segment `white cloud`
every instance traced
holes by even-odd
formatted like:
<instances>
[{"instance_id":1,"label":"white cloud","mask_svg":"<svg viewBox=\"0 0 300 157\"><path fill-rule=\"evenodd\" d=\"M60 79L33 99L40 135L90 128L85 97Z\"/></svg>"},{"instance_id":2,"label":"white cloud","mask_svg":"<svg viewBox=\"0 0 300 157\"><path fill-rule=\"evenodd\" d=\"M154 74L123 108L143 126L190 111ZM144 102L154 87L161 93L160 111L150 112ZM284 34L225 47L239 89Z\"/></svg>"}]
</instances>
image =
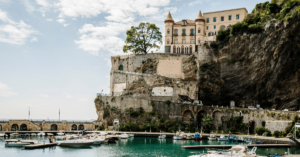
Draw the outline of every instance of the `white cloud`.
<instances>
[{"instance_id":1,"label":"white cloud","mask_svg":"<svg viewBox=\"0 0 300 157\"><path fill-rule=\"evenodd\" d=\"M40 94L40 96L44 98L48 98L49 96L44 94Z\"/></svg>"},{"instance_id":2,"label":"white cloud","mask_svg":"<svg viewBox=\"0 0 300 157\"><path fill-rule=\"evenodd\" d=\"M31 4L29 0L23 0L25 6L27 11L29 12L33 12L35 9L32 4Z\"/></svg>"},{"instance_id":3,"label":"white cloud","mask_svg":"<svg viewBox=\"0 0 300 157\"><path fill-rule=\"evenodd\" d=\"M48 21L53 21L53 19L45 19Z\"/></svg>"},{"instance_id":4,"label":"white cloud","mask_svg":"<svg viewBox=\"0 0 300 157\"><path fill-rule=\"evenodd\" d=\"M195 1L194 1L188 4L190 6L192 6L198 4L202 4L203 2L207 2L211 0L197 0Z\"/></svg>"},{"instance_id":5,"label":"white cloud","mask_svg":"<svg viewBox=\"0 0 300 157\"><path fill-rule=\"evenodd\" d=\"M64 19L58 19L57 22L62 23L66 22L65 21Z\"/></svg>"},{"instance_id":6,"label":"white cloud","mask_svg":"<svg viewBox=\"0 0 300 157\"><path fill-rule=\"evenodd\" d=\"M6 24L4 25L0 25L0 42L5 42L7 43L20 45L24 44L26 39L32 36L32 34L38 33L32 29L30 25L28 25L22 21L18 22L20 23L14 21L10 19L4 11L0 10L0 20L1 20Z\"/></svg>"},{"instance_id":7,"label":"white cloud","mask_svg":"<svg viewBox=\"0 0 300 157\"><path fill-rule=\"evenodd\" d=\"M64 27L66 27L70 24L63 24Z\"/></svg>"},{"instance_id":8,"label":"white cloud","mask_svg":"<svg viewBox=\"0 0 300 157\"><path fill-rule=\"evenodd\" d=\"M38 41L36 37L34 37L29 41L32 42L37 42Z\"/></svg>"},{"instance_id":9,"label":"white cloud","mask_svg":"<svg viewBox=\"0 0 300 157\"><path fill-rule=\"evenodd\" d=\"M11 91L12 87L11 89L8 85L1 83L0 84L0 96L5 97L9 97L14 95L18 95L18 93Z\"/></svg>"},{"instance_id":10,"label":"white cloud","mask_svg":"<svg viewBox=\"0 0 300 157\"><path fill-rule=\"evenodd\" d=\"M37 3L38 4L44 7L46 7L50 5L47 0L35 0Z\"/></svg>"}]
</instances>

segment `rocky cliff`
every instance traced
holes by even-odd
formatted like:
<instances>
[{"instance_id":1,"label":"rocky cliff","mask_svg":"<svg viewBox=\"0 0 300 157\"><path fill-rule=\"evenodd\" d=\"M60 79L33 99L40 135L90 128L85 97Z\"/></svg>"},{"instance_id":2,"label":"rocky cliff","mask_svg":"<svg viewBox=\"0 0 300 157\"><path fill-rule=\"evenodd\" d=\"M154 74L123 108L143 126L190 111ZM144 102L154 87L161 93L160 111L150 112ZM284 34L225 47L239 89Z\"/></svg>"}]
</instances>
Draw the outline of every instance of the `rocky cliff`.
<instances>
[{"instance_id":1,"label":"rocky cliff","mask_svg":"<svg viewBox=\"0 0 300 157\"><path fill-rule=\"evenodd\" d=\"M214 75L220 74L219 77L215 75L216 80L206 81L200 81L200 85L211 87L208 91L215 96L216 101L220 104L227 103L231 100L235 100L237 105L242 105L259 104L265 108L272 108L283 109L287 108L291 110L299 110L300 98L300 21L300 17L290 19L286 22L267 23L263 32L255 34L246 34L231 36L228 44L218 52L219 56L216 58L217 62L210 65L218 66L213 71ZM207 97L199 94L199 97L207 101ZM211 78L212 74L211 74L206 77ZM220 90L213 90L220 88Z\"/></svg>"}]
</instances>

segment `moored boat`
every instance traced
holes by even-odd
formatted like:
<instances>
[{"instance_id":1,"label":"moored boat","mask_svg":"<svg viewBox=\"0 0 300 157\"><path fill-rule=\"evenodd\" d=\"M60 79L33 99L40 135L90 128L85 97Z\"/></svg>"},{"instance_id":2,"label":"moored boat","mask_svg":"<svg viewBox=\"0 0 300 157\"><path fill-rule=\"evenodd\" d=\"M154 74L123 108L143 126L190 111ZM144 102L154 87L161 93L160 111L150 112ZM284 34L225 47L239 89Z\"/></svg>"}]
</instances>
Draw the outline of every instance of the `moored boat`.
<instances>
[{"instance_id":1,"label":"moored boat","mask_svg":"<svg viewBox=\"0 0 300 157\"><path fill-rule=\"evenodd\" d=\"M126 134L122 134L118 136L120 137L118 138L123 139L128 139L130 137Z\"/></svg>"},{"instance_id":2,"label":"moored boat","mask_svg":"<svg viewBox=\"0 0 300 157\"><path fill-rule=\"evenodd\" d=\"M166 135L164 134L162 135L161 135L157 138L161 139L165 139L166 137Z\"/></svg>"},{"instance_id":3,"label":"moored boat","mask_svg":"<svg viewBox=\"0 0 300 157\"><path fill-rule=\"evenodd\" d=\"M74 147L87 147L93 145L94 141L90 140L66 140L64 141L59 141L57 142L59 146Z\"/></svg>"},{"instance_id":4,"label":"moored boat","mask_svg":"<svg viewBox=\"0 0 300 157\"><path fill-rule=\"evenodd\" d=\"M226 137L226 136L222 134L222 136L221 134L219 138L217 138L219 142L220 141L228 141L228 137Z\"/></svg>"},{"instance_id":5,"label":"moored boat","mask_svg":"<svg viewBox=\"0 0 300 157\"><path fill-rule=\"evenodd\" d=\"M193 138L193 137L190 133L186 135L186 139L188 140L192 140Z\"/></svg>"},{"instance_id":6,"label":"moored boat","mask_svg":"<svg viewBox=\"0 0 300 157\"><path fill-rule=\"evenodd\" d=\"M0 133L0 137L5 137L8 136L4 133Z\"/></svg>"},{"instance_id":7,"label":"moored boat","mask_svg":"<svg viewBox=\"0 0 300 157\"><path fill-rule=\"evenodd\" d=\"M209 134L211 135L207 138L211 141L216 141L217 139L215 134Z\"/></svg>"},{"instance_id":8,"label":"moored boat","mask_svg":"<svg viewBox=\"0 0 300 157\"><path fill-rule=\"evenodd\" d=\"M194 140L197 140L195 141L200 140L203 138L201 136L197 131L194 135Z\"/></svg>"}]
</instances>

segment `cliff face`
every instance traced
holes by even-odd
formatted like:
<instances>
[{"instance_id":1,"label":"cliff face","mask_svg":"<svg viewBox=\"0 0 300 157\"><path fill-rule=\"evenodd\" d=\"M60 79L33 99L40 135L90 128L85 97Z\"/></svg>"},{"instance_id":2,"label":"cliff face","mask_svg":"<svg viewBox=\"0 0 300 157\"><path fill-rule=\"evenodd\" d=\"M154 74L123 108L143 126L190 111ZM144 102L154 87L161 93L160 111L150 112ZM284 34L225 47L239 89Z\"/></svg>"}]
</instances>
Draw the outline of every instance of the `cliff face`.
<instances>
[{"instance_id":1,"label":"cliff face","mask_svg":"<svg viewBox=\"0 0 300 157\"><path fill-rule=\"evenodd\" d=\"M228 45L219 51L219 56L217 60L219 66L216 70L220 73L220 77L224 82L224 84L220 84L221 91L217 98L220 104L227 103L231 100L236 101L236 105L242 105L259 104L264 108L269 108L274 107L278 109L283 109L287 108L291 110L298 110L300 102L300 27L300 18L294 18L285 23L267 24L263 33L257 34L245 34L231 37Z\"/></svg>"}]
</instances>

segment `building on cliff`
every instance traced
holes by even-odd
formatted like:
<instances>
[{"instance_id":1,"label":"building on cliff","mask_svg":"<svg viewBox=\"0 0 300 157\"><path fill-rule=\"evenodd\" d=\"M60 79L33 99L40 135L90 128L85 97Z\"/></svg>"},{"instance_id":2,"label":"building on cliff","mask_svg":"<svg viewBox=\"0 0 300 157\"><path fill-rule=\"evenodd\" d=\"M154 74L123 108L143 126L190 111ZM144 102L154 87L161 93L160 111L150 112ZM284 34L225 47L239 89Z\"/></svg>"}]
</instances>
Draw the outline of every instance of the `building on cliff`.
<instances>
[{"instance_id":1,"label":"building on cliff","mask_svg":"<svg viewBox=\"0 0 300 157\"><path fill-rule=\"evenodd\" d=\"M178 22L174 22L170 12L169 13L165 21L164 20L165 26L165 53L177 53L186 54L195 52L199 51L197 46L203 41L215 41L218 31L226 28L238 22L242 22L247 15L248 15L248 11L244 8L238 8L240 9L235 9L204 13L202 16L201 10L196 19L192 20L185 19Z\"/></svg>"}]
</instances>

